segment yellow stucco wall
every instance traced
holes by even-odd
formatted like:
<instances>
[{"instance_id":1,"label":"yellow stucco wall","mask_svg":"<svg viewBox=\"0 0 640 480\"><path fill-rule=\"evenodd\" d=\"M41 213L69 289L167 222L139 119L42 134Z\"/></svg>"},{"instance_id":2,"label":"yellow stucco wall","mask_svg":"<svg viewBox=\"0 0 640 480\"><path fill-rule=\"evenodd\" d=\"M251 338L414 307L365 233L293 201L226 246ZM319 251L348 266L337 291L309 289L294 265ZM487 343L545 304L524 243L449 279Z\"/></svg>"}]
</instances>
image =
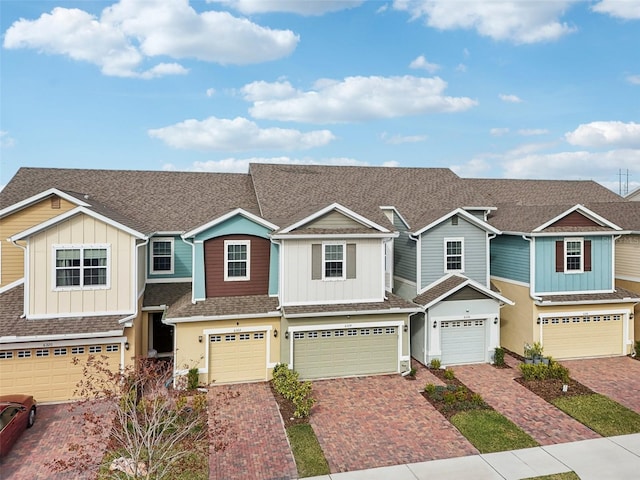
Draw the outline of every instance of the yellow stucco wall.
<instances>
[{"instance_id":1,"label":"yellow stucco wall","mask_svg":"<svg viewBox=\"0 0 640 480\"><path fill-rule=\"evenodd\" d=\"M24 277L24 250L5 240L16 234L24 231L49 219L59 215L75 207L72 203L60 198L60 208L52 208L51 196L42 200L34 204L10 214L0 219L0 264L1 268L0 279L0 287L2 287Z\"/></svg>"},{"instance_id":2,"label":"yellow stucco wall","mask_svg":"<svg viewBox=\"0 0 640 480\"><path fill-rule=\"evenodd\" d=\"M525 343L531 343L539 339L535 337L534 328L535 308L529 295L530 291L528 286L519 285L495 279L491 280L500 290L502 295L516 303L512 306L508 305L503 306L500 311L500 343L502 347L522 355Z\"/></svg>"},{"instance_id":3,"label":"yellow stucco wall","mask_svg":"<svg viewBox=\"0 0 640 480\"><path fill-rule=\"evenodd\" d=\"M635 282L626 280L616 279L616 286L638 293L639 298L640 296L640 281ZM636 341L640 341L640 303L635 305L634 312L634 338Z\"/></svg>"}]
</instances>

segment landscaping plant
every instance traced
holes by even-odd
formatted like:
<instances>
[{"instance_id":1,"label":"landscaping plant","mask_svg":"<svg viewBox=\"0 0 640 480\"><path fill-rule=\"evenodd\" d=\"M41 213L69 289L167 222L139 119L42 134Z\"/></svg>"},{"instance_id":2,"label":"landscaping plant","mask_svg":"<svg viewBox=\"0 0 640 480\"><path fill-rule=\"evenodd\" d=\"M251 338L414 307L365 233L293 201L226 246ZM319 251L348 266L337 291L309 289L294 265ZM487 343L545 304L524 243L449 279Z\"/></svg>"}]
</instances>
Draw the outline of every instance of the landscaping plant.
<instances>
[{"instance_id":1,"label":"landscaping plant","mask_svg":"<svg viewBox=\"0 0 640 480\"><path fill-rule=\"evenodd\" d=\"M303 382L299 380L299 374L294 370L290 370L286 364L277 364L273 371L273 385L278 392L293 403L295 407L294 417L299 418L305 418L309 416L311 409L316 401L311 395L312 386L310 381Z\"/></svg>"}]
</instances>

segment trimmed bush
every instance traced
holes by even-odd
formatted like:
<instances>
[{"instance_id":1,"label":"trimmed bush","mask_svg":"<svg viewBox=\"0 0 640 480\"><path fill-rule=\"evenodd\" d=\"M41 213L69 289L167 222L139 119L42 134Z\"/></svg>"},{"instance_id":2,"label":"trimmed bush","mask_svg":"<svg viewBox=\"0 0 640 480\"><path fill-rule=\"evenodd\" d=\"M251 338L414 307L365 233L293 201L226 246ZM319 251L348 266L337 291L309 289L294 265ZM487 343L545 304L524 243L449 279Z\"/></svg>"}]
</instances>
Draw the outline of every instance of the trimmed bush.
<instances>
[{"instance_id":1,"label":"trimmed bush","mask_svg":"<svg viewBox=\"0 0 640 480\"><path fill-rule=\"evenodd\" d=\"M505 364L504 358L505 356L505 351L504 349L500 347L496 347L495 349L494 356L494 362L496 366L504 366Z\"/></svg>"},{"instance_id":2,"label":"trimmed bush","mask_svg":"<svg viewBox=\"0 0 640 480\"><path fill-rule=\"evenodd\" d=\"M444 378L447 380L451 380L455 379L455 375L453 370L451 369L447 369L444 373Z\"/></svg>"},{"instance_id":3,"label":"trimmed bush","mask_svg":"<svg viewBox=\"0 0 640 480\"><path fill-rule=\"evenodd\" d=\"M533 380L537 380L556 379L561 380L566 384L569 380L569 370L557 362L553 362L548 365L542 364L520 364L519 367L522 373L524 379L528 381Z\"/></svg>"},{"instance_id":4,"label":"trimmed bush","mask_svg":"<svg viewBox=\"0 0 640 480\"><path fill-rule=\"evenodd\" d=\"M311 382L307 381L303 382L299 381L299 376L298 372L289 369L287 365L283 364L279 364L274 367L273 376L273 383L276 390L284 397L292 402L296 409L294 413L294 417L299 418L305 418L309 416L311 409L316 401L311 395L312 387Z\"/></svg>"},{"instance_id":5,"label":"trimmed bush","mask_svg":"<svg viewBox=\"0 0 640 480\"><path fill-rule=\"evenodd\" d=\"M433 369L440 369L441 365L441 360L437 358L435 358L431 360L430 364L430 368Z\"/></svg>"},{"instance_id":6,"label":"trimmed bush","mask_svg":"<svg viewBox=\"0 0 640 480\"><path fill-rule=\"evenodd\" d=\"M198 388L199 382L199 371L198 367L193 367L188 370L187 379L187 386L188 390L194 390Z\"/></svg>"}]
</instances>

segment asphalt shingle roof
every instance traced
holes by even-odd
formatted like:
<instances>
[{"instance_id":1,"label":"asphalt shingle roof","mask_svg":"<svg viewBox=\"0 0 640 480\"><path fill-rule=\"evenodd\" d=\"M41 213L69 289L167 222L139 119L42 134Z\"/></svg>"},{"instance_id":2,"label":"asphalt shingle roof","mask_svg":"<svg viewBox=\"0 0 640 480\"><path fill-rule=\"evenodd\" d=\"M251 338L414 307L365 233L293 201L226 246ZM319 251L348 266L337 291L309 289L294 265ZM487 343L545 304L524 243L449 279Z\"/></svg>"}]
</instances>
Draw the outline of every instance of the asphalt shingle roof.
<instances>
[{"instance_id":1,"label":"asphalt shingle roof","mask_svg":"<svg viewBox=\"0 0 640 480\"><path fill-rule=\"evenodd\" d=\"M387 299L382 302L356 303L312 305L292 306L283 307L285 317L289 315L298 315L318 313L334 313L364 311L376 311L389 310L389 313L393 313L393 310L404 309L413 309L417 312L420 311L417 305L396 295L387 292Z\"/></svg>"},{"instance_id":2,"label":"asphalt shingle roof","mask_svg":"<svg viewBox=\"0 0 640 480\"><path fill-rule=\"evenodd\" d=\"M204 317L227 316L239 314L246 315L265 315L276 311L279 304L278 298L265 295L239 296L229 297L211 297L193 304L191 301L191 292L188 292L170 306L167 311L166 318L171 319L189 317Z\"/></svg>"}]
</instances>

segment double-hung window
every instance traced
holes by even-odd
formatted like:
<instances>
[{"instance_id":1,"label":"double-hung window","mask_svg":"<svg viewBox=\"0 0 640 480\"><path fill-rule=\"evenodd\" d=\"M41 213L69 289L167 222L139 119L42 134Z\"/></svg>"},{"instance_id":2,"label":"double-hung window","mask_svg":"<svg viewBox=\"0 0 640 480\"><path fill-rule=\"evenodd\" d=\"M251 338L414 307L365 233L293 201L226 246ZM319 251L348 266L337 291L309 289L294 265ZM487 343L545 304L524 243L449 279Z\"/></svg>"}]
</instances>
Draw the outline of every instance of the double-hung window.
<instances>
[{"instance_id":1,"label":"double-hung window","mask_svg":"<svg viewBox=\"0 0 640 480\"><path fill-rule=\"evenodd\" d=\"M444 244L445 254L444 262L445 268L445 272L459 272L464 270L463 245L463 238L449 238L445 240L445 246Z\"/></svg>"},{"instance_id":2,"label":"double-hung window","mask_svg":"<svg viewBox=\"0 0 640 480\"><path fill-rule=\"evenodd\" d=\"M174 249L174 239L169 237L170 238L157 238L151 240L151 274L170 274L174 273L173 251Z\"/></svg>"},{"instance_id":3,"label":"double-hung window","mask_svg":"<svg viewBox=\"0 0 640 480\"><path fill-rule=\"evenodd\" d=\"M569 272L578 273L583 271L583 239L565 239L565 272Z\"/></svg>"},{"instance_id":4,"label":"double-hung window","mask_svg":"<svg viewBox=\"0 0 640 480\"><path fill-rule=\"evenodd\" d=\"M93 288L109 288L109 270L108 266L109 256L109 245L90 245L76 246L54 245L54 284L56 289Z\"/></svg>"},{"instance_id":5,"label":"double-hung window","mask_svg":"<svg viewBox=\"0 0 640 480\"><path fill-rule=\"evenodd\" d=\"M345 279L345 244L341 243L325 243L323 246L323 275L325 279L332 279L341 280Z\"/></svg>"},{"instance_id":6,"label":"double-hung window","mask_svg":"<svg viewBox=\"0 0 640 480\"><path fill-rule=\"evenodd\" d=\"M243 281L250 280L250 240L225 240L224 244L225 256L225 264L224 277L225 281Z\"/></svg>"}]
</instances>

